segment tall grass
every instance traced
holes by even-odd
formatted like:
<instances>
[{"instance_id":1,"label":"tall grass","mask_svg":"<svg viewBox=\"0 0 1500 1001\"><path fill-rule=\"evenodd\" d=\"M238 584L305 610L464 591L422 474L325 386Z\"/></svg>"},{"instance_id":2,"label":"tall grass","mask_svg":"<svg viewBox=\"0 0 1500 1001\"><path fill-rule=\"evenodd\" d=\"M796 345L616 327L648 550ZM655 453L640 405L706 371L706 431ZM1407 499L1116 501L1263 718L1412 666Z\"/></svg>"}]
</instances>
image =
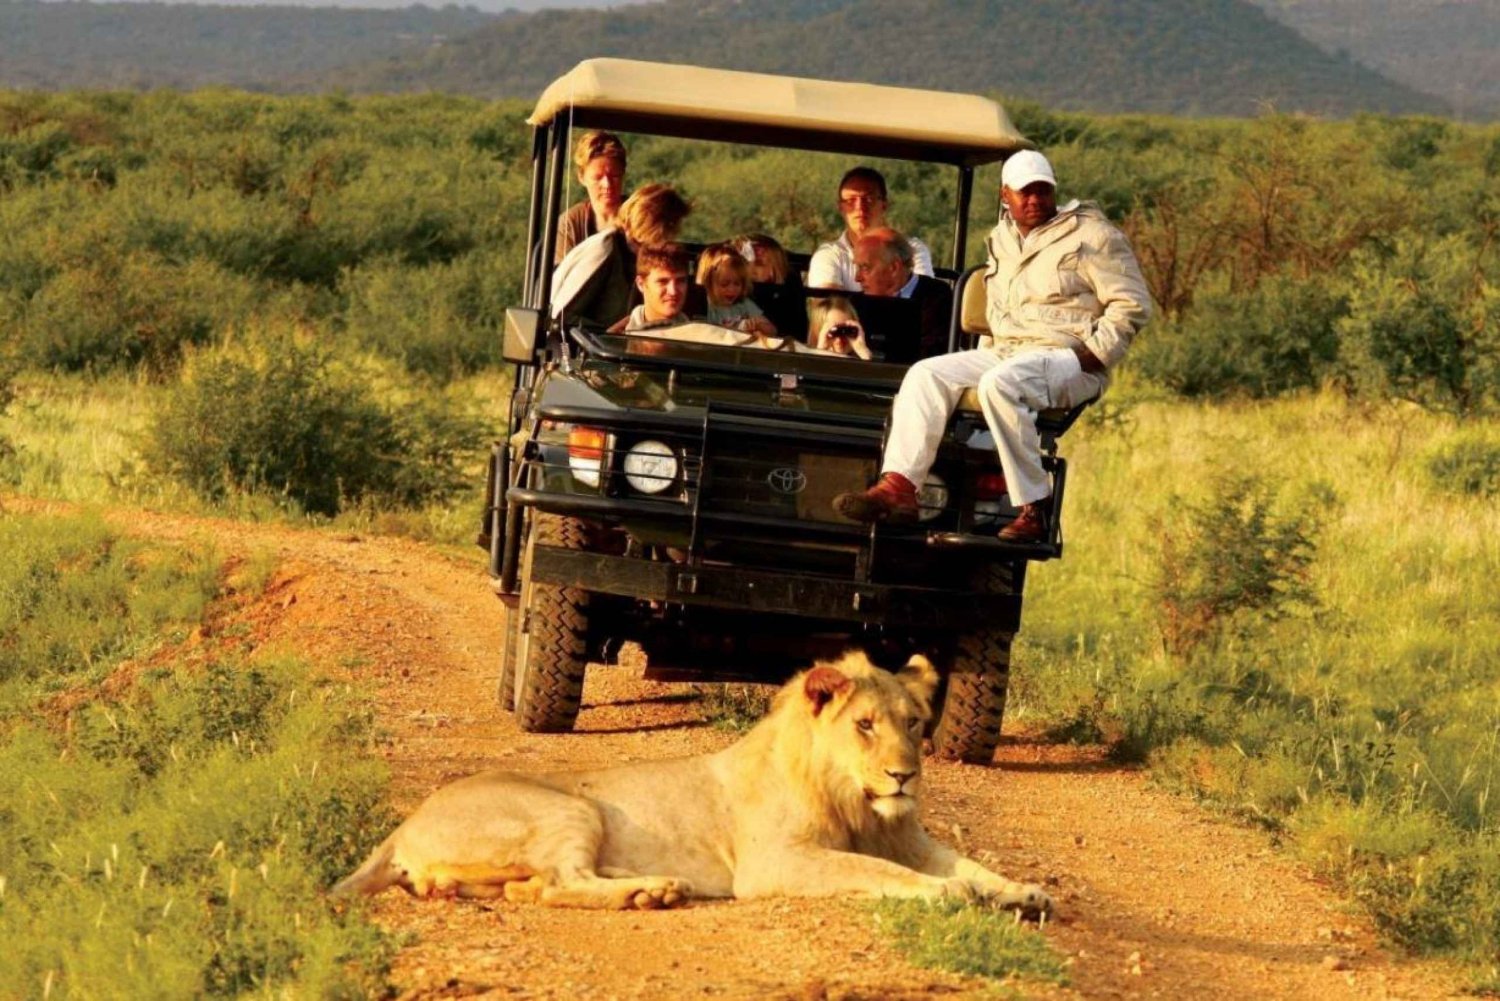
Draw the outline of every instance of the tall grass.
<instances>
[{"instance_id":1,"label":"tall grass","mask_svg":"<svg viewBox=\"0 0 1500 1001\"><path fill-rule=\"evenodd\" d=\"M1393 937L1410 947L1453 953L1474 964L1483 983L1500 983L1500 856L1496 852L1500 733L1500 510L1485 496L1454 489L1428 466L1477 430L1400 403L1362 410L1331 394L1256 404L1200 405L1156 401L1124 391L1115 401L1131 418L1074 433L1064 445L1075 466L1067 501L1068 559L1039 567L1029 583L1027 620L1016 658L1019 714L1042 718L1061 735L1114 740L1120 753L1147 758L1161 777L1284 834L1296 851L1354 893ZM1190 531L1205 510L1242 511L1247 500L1266 509L1262 528L1295 522L1315 545L1302 551L1299 603L1271 608L1248 603L1230 628L1184 644L1161 586L1189 547L1202 560L1224 559L1224 535ZM1220 588L1244 582L1226 571L1216 579ZM1261 555L1273 552L1276 534L1266 529ZM1241 578L1253 554L1239 553Z\"/></svg>"},{"instance_id":2,"label":"tall grass","mask_svg":"<svg viewBox=\"0 0 1500 1001\"><path fill-rule=\"evenodd\" d=\"M348 689L318 681L303 663L285 659L217 660L200 667L171 666L145 671L123 695L86 696L101 668L150 649L203 617L218 571L213 561L178 549L133 543L113 535L94 518L10 518L0 521L0 541L8 558L0 588L0 647L8 695L0 706L0 936L0 984L18 996L181 998L282 994L311 997L361 997L382 993L392 945L359 911L341 913L326 905L320 891L350 866L391 820L383 804L384 768L367 749L370 713ZM63 718L44 699L67 687L86 693Z\"/></svg>"}]
</instances>

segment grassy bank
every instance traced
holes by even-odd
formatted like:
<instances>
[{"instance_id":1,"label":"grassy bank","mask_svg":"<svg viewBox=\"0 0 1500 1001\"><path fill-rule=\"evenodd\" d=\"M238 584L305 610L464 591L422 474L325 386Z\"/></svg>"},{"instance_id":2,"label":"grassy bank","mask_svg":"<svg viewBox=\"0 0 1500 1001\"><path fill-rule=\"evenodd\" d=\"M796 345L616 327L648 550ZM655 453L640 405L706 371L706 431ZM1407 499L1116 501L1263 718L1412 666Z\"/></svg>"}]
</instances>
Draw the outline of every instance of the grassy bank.
<instances>
[{"instance_id":1,"label":"grassy bank","mask_svg":"<svg viewBox=\"0 0 1500 1001\"><path fill-rule=\"evenodd\" d=\"M0 959L0 982L17 996L190 998L284 993L310 997L355 997L381 993L392 945L360 912L337 913L322 899L321 892L390 819L383 808L384 768L367 750L369 713L349 690L322 681L295 660L230 656L188 666L171 651L235 587L253 587L260 571L225 579L212 555L121 539L95 519L0 516L0 546L9 556L0 576L0 855L0 932L8 945ZM96 684L129 659L143 666L132 684L105 689Z\"/></svg>"},{"instance_id":2,"label":"grassy bank","mask_svg":"<svg viewBox=\"0 0 1500 1001\"><path fill-rule=\"evenodd\" d=\"M1036 569L1017 657L1018 718L1044 723L1062 738L1112 741L1120 754L1149 761L1161 778L1280 834L1294 851L1353 893L1395 940L1414 949L1454 954L1473 964L1483 985L1496 987L1500 945L1496 783L1500 776L1500 596L1500 506L1452 463L1456 443L1485 442L1500 456L1500 426L1437 417L1398 403L1363 410L1331 394L1252 404L1197 405L1130 397L1128 389L1115 396L1113 418L1088 426L1065 443L1076 472L1070 480L1067 559ZM1179 624L1183 566L1208 571L1221 591L1244 590L1185 643ZM1276 551L1276 528L1295 523L1305 535L1304 559L1256 599L1247 565Z\"/></svg>"}]
</instances>

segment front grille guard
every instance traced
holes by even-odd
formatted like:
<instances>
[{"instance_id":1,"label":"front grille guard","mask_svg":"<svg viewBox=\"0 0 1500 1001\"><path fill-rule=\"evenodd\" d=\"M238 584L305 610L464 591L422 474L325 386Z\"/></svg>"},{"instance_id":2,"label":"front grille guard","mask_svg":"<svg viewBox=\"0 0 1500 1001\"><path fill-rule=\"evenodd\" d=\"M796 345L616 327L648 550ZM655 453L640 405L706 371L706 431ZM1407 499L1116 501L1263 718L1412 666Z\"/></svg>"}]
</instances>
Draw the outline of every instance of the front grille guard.
<instances>
[{"instance_id":1,"label":"front grille guard","mask_svg":"<svg viewBox=\"0 0 1500 1001\"><path fill-rule=\"evenodd\" d=\"M851 422L846 416L799 412L791 416L779 408L708 402L695 429L667 415L632 413L628 428L619 425L620 412L570 406L542 408L537 417L537 428L544 421L595 426L636 441L653 438L671 445L680 457L680 469L672 479L681 485L658 498L622 491L621 444L601 454L601 477L607 478L598 495L512 487L507 501L565 513L609 517L688 518L688 543L683 556L689 566L703 563L708 538L747 540L773 533L778 540L794 539L845 548L855 555L855 580L869 581L877 552L887 544L910 546L914 541L931 549L968 550L1031 560L1056 559L1062 552L1060 514L1066 478L1066 461L1056 455L1056 432L1044 436L1043 464L1054 479L1049 539L1023 546L1004 542L973 524L971 505L965 507L956 531L810 520L713 509L711 503L718 446L731 433L740 441L757 438L784 444L804 440L809 447L843 446L883 454L890 422ZM545 482L548 471L570 476L567 459L548 462L535 447L528 457ZM732 455L721 460L726 463L749 462Z\"/></svg>"}]
</instances>

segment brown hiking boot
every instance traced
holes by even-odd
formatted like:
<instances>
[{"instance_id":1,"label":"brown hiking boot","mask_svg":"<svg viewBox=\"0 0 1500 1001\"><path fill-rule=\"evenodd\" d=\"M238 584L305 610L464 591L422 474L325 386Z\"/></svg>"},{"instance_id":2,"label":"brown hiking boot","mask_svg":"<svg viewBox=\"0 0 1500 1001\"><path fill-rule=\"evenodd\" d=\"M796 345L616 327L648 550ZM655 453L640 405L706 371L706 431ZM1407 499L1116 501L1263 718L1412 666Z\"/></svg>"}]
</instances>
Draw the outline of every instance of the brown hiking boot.
<instances>
[{"instance_id":1,"label":"brown hiking boot","mask_svg":"<svg viewBox=\"0 0 1500 1001\"><path fill-rule=\"evenodd\" d=\"M1050 499L1043 500L1022 506L1018 515L1012 522L1000 530L998 536L1001 541L1016 543L1034 543L1047 541L1049 535L1046 505Z\"/></svg>"},{"instance_id":2,"label":"brown hiking boot","mask_svg":"<svg viewBox=\"0 0 1500 1001\"><path fill-rule=\"evenodd\" d=\"M917 521L919 507L917 490L914 484L901 474L888 472L883 474L876 484L862 493L843 493L834 498L833 505L835 511L846 518L863 523L883 521Z\"/></svg>"}]
</instances>

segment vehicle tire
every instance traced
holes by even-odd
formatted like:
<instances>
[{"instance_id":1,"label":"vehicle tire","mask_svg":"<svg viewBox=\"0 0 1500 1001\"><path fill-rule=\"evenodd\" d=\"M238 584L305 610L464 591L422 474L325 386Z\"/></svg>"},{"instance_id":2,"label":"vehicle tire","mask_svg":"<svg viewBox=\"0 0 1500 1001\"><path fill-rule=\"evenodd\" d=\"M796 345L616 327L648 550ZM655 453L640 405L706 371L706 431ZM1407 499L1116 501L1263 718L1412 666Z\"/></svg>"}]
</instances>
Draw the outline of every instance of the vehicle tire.
<instances>
[{"instance_id":1,"label":"vehicle tire","mask_svg":"<svg viewBox=\"0 0 1500 1001\"><path fill-rule=\"evenodd\" d=\"M1008 690L1010 654L1014 633L1005 629L978 627L958 635L938 706L934 706L936 723L932 736L933 753L941 758L972 763L990 763L1000 738ZM1009 593L1016 578L1012 566L997 565L981 568L975 589L990 593Z\"/></svg>"},{"instance_id":2,"label":"vehicle tire","mask_svg":"<svg viewBox=\"0 0 1500 1001\"><path fill-rule=\"evenodd\" d=\"M538 512L533 515L526 550L519 607L520 623L515 649L512 687L518 725L526 732L566 732L572 729L579 711L587 661L591 595L589 591L536 582L531 578L535 547L540 544L583 550L589 542L585 524L576 519Z\"/></svg>"}]
</instances>

